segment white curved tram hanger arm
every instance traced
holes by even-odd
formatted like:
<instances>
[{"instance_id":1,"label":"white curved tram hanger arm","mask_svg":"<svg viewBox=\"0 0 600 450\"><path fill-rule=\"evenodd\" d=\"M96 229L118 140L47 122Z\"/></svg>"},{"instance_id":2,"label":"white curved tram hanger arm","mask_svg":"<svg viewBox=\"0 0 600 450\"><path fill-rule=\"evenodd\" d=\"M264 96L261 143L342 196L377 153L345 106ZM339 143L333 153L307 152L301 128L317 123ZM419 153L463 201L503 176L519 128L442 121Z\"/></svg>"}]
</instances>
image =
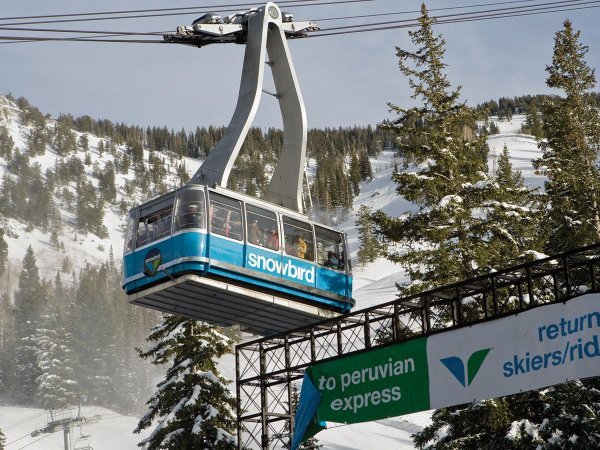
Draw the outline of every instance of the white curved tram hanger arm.
<instances>
[{"instance_id":1,"label":"white curved tram hanger arm","mask_svg":"<svg viewBox=\"0 0 600 450\"><path fill-rule=\"evenodd\" d=\"M247 39L240 88L236 108L225 135L215 146L189 183L226 187L231 170L255 116L263 89L264 67L268 64L271 68L283 121L284 139L280 158L265 193L265 200L304 214L302 198L302 186L306 155L307 125L304 104L285 36L298 37L319 28L312 22L283 22L280 8L270 1L264 7L244 14L245 27L210 24L197 24L191 27L179 27L177 35L164 36L166 41L200 46L215 42L239 42ZM247 37L240 34L245 29ZM197 39L190 39L194 34Z\"/></svg>"}]
</instances>

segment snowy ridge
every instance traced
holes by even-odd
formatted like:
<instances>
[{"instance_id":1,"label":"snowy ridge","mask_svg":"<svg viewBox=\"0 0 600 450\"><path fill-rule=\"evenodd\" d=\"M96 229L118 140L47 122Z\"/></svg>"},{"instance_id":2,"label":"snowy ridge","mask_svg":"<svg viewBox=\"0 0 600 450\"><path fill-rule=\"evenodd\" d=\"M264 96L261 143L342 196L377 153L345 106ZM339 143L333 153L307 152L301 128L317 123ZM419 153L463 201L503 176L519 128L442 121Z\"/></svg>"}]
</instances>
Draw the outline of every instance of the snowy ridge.
<instances>
[{"instance_id":1,"label":"snowy ridge","mask_svg":"<svg viewBox=\"0 0 600 450\"><path fill-rule=\"evenodd\" d=\"M104 224L108 231L108 238L101 238L91 233L86 234L77 230L72 208L67 208L55 197L65 226L58 238L64 245L64 250L57 250L50 245L51 228L44 232L38 228L31 229L24 223L14 219L3 219L2 224L5 231L5 239L8 245L8 258L12 275L18 275L21 262L29 245L33 247L41 278L53 279L61 266L61 262L67 255L72 265L71 270L78 271L88 263L95 265L108 260L111 248L117 261L123 249L123 231L126 218L117 206L123 199L135 202L142 202L142 198L130 198L125 192L125 185L134 179L135 175L131 167L127 174L116 173L115 182L117 193L116 201L110 206L104 209ZM20 111L14 103L0 95L0 126L6 126L16 146L22 153L27 147L26 139L33 126L22 124L19 117ZM77 140L83 135L87 136L92 164L85 165L85 154L82 150L73 154L83 162L88 178L97 189L98 181L92 174L95 163L101 168L108 162L114 162L115 157L105 150L101 156L98 150L99 141L109 141L105 138L100 138L89 133L83 133L73 130ZM163 154L158 154L170 170L167 176L167 185L173 188L177 186L174 165L184 163L190 178L202 162L196 159L175 157ZM54 169L59 156L48 145L45 153L31 158L30 164L39 164L43 175L47 169ZM0 157L0 179L8 173L7 161ZM116 150L117 154L126 153L125 145L117 145ZM50 117L46 122L46 129L53 127L56 121ZM144 149L144 161L147 166L148 152ZM69 188L74 193L73 182ZM70 279L68 272L63 279ZM12 276L13 281L18 277Z\"/></svg>"}]
</instances>

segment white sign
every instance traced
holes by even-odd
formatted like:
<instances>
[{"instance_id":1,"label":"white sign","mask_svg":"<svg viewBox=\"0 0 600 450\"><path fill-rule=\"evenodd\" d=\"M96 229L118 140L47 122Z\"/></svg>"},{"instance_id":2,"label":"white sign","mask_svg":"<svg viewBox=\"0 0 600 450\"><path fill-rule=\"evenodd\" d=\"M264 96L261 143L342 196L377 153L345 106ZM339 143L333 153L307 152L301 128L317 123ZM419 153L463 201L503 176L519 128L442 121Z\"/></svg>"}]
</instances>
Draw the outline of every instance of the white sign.
<instances>
[{"instance_id":1,"label":"white sign","mask_svg":"<svg viewBox=\"0 0 600 450\"><path fill-rule=\"evenodd\" d=\"M315 267L306 268L295 265L290 259L285 262L253 253L248 253L248 263L249 267L256 268L288 278L302 282L310 283L314 283L315 277Z\"/></svg>"},{"instance_id":2,"label":"white sign","mask_svg":"<svg viewBox=\"0 0 600 450\"><path fill-rule=\"evenodd\" d=\"M518 393L564 382L570 380L600 375L600 294L590 294L558 304L546 305L501 319L430 336L427 343L431 408L437 408Z\"/></svg>"}]
</instances>

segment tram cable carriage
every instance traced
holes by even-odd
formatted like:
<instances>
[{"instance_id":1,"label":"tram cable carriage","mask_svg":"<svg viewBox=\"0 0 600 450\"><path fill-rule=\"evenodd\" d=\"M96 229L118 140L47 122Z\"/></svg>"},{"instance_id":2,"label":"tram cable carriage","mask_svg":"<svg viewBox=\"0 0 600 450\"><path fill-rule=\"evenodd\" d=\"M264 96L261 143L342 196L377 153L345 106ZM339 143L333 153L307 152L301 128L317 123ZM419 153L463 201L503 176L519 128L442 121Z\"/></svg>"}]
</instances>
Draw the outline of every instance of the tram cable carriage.
<instances>
[{"instance_id":1,"label":"tram cable carriage","mask_svg":"<svg viewBox=\"0 0 600 450\"><path fill-rule=\"evenodd\" d=\"M344 234L328 227L308 221L305 216L283 208L221 188L209 188L200 185L184 187L131 210L126 236L124 263L125 278L124 287L132 303L192 318L223 325L239 324L244 328L261 334L283 330L349 311L353 305L351 268Z\"/></svg>"},{"instance_id":2,"label":"tram cable carriage","mask_svg":"<svg viewBox=\"0 0 600 450\"><path fill-rule=\"evenodd\" d=\"M125 240L123 286L131 303L224 326L237 325L250 332L265 335L302 326L349 311L355 305L352 296L352 275L346 236L341 232L309 220L303 212L302 189L306 148L306 119L302 100L285 39L301 36L304 31L319 29L313 22L294 22L291 15L283 15L275 4L268 2L265 7L240 16L241 28L221 31L219 18L213 16L199 26L178 28L178 33L165 36L165 41L200 46L217 42L247 42L238 103L226 135L219 141L187 185L133 209L130 213ZM280 158L265 193L265 201L226 189L228 176L254 116L260 96L267 49L284 124L284 140ZM220 32L218 41L213 38Z\"/></svg>"}]
</instances>

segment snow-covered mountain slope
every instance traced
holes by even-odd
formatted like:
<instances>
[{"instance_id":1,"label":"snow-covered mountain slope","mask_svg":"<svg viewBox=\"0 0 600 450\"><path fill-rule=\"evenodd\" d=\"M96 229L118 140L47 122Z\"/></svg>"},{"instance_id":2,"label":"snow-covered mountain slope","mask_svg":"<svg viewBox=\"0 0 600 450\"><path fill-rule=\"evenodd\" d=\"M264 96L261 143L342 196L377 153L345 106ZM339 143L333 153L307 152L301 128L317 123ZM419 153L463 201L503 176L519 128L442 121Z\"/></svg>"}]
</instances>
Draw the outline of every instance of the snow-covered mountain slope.
<instances>
[{"instance_id":1,"label":"snow-covered mountain slope","mask_svg":"<svg viewBox=\"0 0 600 450\"><path fill-rule=\"evenodd\" d=\"M97 264L108 260L112 248L115 259L119 259L123 246L123 233L126 217L121 211L118 205L124 200L130 205L145 200L138 197L131 198L126 192L126 185L135 178L134 170L130 168L126 174L117 173L115 179L117 195L112 205L104 209L104 223L109 235L104 238L77 230L72 206L68 207L63 200L56 198L64 226L59 235L59 240L65 248L57 249L51 245L51 228L45 231L30 227L26 224L17 220L4 218L0 223L5 231L5 239L8 245L8 261L11 268L0 281L0 288L12 290L14 286L11 281L15 281L20 270L21 262L29 245L33 248L41 278L52 279L61 268L61 263L67 256L71 264L68 269L76 272L87 264ZM97 189L99 180L93 175L94 168L104 168L108 162L114 163L117 157L127 152L125 145L117 145L114 154L104 150L101 155L97 149L100 142L107 143L108 139L95 136L91 134L72 131L78 141L83 134L87 137L89 144L89 164L85 164L86 158L85 152L81 151L71 154L82 161L89 180ZM27 138L33 127L22 123L20 116L21 111L15 103L0 95L0 125L7 128L16 148L23 152L27 147ZM175 169L177 164L184 164L190 176L198 169L200 161L189 158L182 159L178 156L161 154L160 157L167 168L167 186L174 188L178 185ZM45 153L31 158L30 165L38 164L43 175L47 169L55 170L59 157L49 144ZM0 180L9 172L7 159L0 156ZM50 117L46 122L46 129L50 130L57 122ZM75 195L74 183L70 183L68 189ZM148 152L144 151L144 161L148 161Z\"/></svg>"},{"instance_id":2,"label":"snow-covered mountain slope","mask_svg":"<svg viewBox=\"0 0 600 450\"><path fill-rule=\"evenodd\" d=\"M488 137L488 144L490 148L489 167L493 170L495 158L499 157L505 145L509 150L511 162L514 170L518 170L522 172L525 179L525 184L529 187L542 187L544 179L541 175L535 175L531 160L539 158L541 154L534 137L530 135L520 134L519 131L524 121L524 116L516 116L510 121L496 122L501 133Z\"/></svg>"},{"instance_id":3,"label":"snow-covered mountain slope","mask_svg":"<svg viewBox=\"0 0 600 450\"><path fill-rule=\"evenodd\" d=\"M382 258L363 268L358 265L356 255L359 246L357 229L355 225L356 216L352 215L342 226L347 234L354 262L354 297L357 301L357 310L392 300L396 294L395 283L405 282L405 275L398 266ZM521 171L525 178L525 184L530 187L543 187L543 177L534 173L532 160L539 158L541 154L534 137L519 132L524 121L524 116L514 116L512 120L496 122L500 130L500 134L490 136L487 141L491 150L488 163L491 170L494 166L494 159L500 155L505 145L508 149L513 169ZM414 208L412 204L396 194L394 184L390 181L395 161L393 152L385 152L372 162L374 177L372 181L361 185L361 192L354 202L356 213L361 205L365 205L374 210L381 210L395 217Z\"/></svg>"},{"instance_id":4,"label":"snow-covered mountain slope","mask_svg":"<svg viewBox=\"0 0 600 450\"><path fill-rule=\"evenodd\" d=\"M56 251L50 244L50 234L35 229L31 230L18 221L10 220L4 224L13 234L7 237L10 261L18 266L28 245L33 247L42 275L50 278L55 275L57 266L66 255L73 261L75 270L85 264L106 260L112 246L115 257L119 259L122 246L123 214L116 208L106 212L104 222L109 232L109 238L101 239L91 234L83 236L67 224L60 238L65 244L65 250ZM318 434L317 438L324 446L324 450L403 449L413 448L410 435L422 429L429 421L430 413L426 412L369 423L335 426ZM381 258L363 268L356 263L356 255L359 245L354 213L341 226L347 232L354 264L354 295L359 309L393 300L397 294L395 284L404 280L406 276L399 267ZM62 433L30 437L29 433L46 420L43 410L36 409L0 406L0 427L7 437L8 449L57 450L63 449ZM361 193L354 201L356 213L360 205L367 205L374 210L381 209L389 214L398 215L414 206L396 195L394 184L390 180L395 162L393 152L385 152L372 162L374 176L372 181L361 185ZM511 122L499 122L500 134L492 136L488 140L491 150L489 167L493 167L494 154L499 155L504 145L508 147L514 168L523 171L528 186L542 186L543 178L534 174L531 161L540 156L535 139L518 133L524 118L515 116ZM143 436L131 434L138 419L120 415L100 408L95 414L104 415L100 422L86 426L81 432L92 435L91 445L95 449L125 450L134 449ZM0 124L7 124L18 147L23 146L27 128L20 125L15 105L9 105L8 120L0 114ZM111 156L105 153L101 156L97 153L98 138L89 136L92 161L107 161ZM234 358L227 358L220 366L225 376L235 378ZM118 175L116 183L119 188L118 201L125 195L123 188L132 175ZM54 155L48 151L45 156L36 159L44 167L52 167ZM187 171L192 174L198 166L198 161L186 160ZM0 178L7 169L6 161L0 158ZM61 208L61 214L68 218L68 211ZM85 170L91 174L92 166L88 165Z\"/></svg>"}]
</instances>

